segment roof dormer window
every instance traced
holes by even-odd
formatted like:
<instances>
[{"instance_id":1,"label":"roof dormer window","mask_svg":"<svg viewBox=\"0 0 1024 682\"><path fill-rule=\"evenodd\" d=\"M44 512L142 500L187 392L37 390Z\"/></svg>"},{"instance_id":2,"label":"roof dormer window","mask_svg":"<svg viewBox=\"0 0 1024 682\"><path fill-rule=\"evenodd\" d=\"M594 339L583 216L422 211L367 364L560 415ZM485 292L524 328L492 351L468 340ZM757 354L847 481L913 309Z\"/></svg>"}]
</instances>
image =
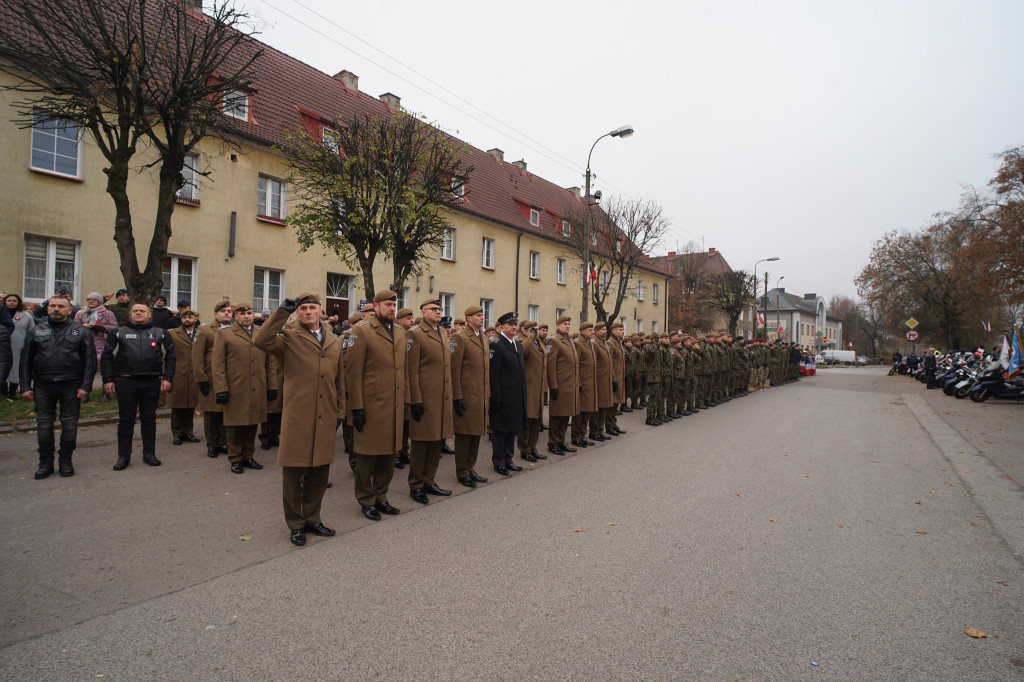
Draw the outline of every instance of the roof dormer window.
<instances>
[{"instance_id":1,"label":"roof dormer window","mask_svg":"<svg viewBox=\"0 0 1024 682\"><path fill-rule=\"evenodd\" d=\"M535 209L530 209L530 224L534 226L539 226L540 215L539 211Z\"/></svg>"},{"instance_id":2,"label":"roof dormer window","mask_svg":"<svg viewBox=\"0 0 1024 682\"><path fill-rule=\"evenodd\" d=\"M223 94L222 105L222 111L227 116L241 120L248 120L250 102L248 93L235 90L225 90Z\"/></svg>"}]
</instances>

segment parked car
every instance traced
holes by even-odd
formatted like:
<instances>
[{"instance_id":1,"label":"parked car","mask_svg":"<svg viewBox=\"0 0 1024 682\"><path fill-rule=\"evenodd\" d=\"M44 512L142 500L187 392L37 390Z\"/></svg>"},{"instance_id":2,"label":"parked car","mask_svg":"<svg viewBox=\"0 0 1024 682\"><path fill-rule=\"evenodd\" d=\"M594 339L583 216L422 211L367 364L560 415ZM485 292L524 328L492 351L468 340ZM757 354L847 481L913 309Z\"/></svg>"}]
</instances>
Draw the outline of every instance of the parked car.
<instances>
[{"instance_id":1,"label":"parked car","mask_svg":"<svg viewBox=\"0 0 1024 682\"><path fill-rule=\"evenodd\" d=\"M872 360L866 356L860 355L862 356L857 356L856 361L858 365L868 365L872 364Z\"/></svg>"}]
</instances>

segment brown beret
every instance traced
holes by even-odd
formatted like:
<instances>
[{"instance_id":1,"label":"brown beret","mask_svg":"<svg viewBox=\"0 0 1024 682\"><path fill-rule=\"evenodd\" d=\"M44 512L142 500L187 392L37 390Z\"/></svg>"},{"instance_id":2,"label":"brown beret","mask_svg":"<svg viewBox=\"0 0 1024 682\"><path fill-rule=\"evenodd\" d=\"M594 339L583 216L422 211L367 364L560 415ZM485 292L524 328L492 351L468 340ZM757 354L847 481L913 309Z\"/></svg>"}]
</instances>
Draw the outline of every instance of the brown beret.
<instances>
[{"instance_id":1,"label":"brown beret","mask_svg":"<svg viewBox=\"0 0 1024 682\"><path fill-rule=\"evenodd\" d=\"M549 329L548 324L544 323L538 326L538 330L542 329L546 330Z\"/></svg>"},{"instance_id":2,"label":"brown beret","mask_svg":"<svg viewBox=\"0 0 1024 682\"><path fill-rule=\"evenodd\" d=\"M182 317L188 315L192 316L197 317L198 315L195 311L189 308L184 310L179 313L179 317Z\"/></svg>"},{"instance_id":3,"label":"brown beret","mask_svg":"<svg viewBox=\"0 0 1024 682\"><path fill-rule=\"evenodd\" d=\"M223 309L227 307L231 307L231 304L229 300L223 300L214 305L214 313L218 312Z\"/></svg>"},{"instance_id":4,"label":"brown beret","mask_svg":"<svg viewBox=\"0 0 1024 682\"><path fill-rule=\"evenodd\" d=\"M571 338L575 339L579 338L579 332L574 332L571 334Z\"/></svg>"},{"instance_id":5,"label":"brown beret","mask_svg":"<svg viewBox=\"0 0 1024 682\"><path fill-rule=\"evenodd\" d=\"M371 303L366 303L368 304L363 305L361 309L360 308L360 313L373 312L373 307Z\"/></svg>"},{"instance_id":6,"label":"brown beret","mask_svg":"<svg viewBox=\"0 0 1024 682\"><path fill-rule=\"evenodd\" d=\"M531 328L536 324L535 322L530 320L525 320L527 321L523 321L521 325L522 329L526 330Z\"/></svg>"},{"instance_id":7,"label":"brown beret","mask_svg":"<svg viewBox=\"0 0 1024 682\"><path fill-rule=\"evenodd\" d=\"M593 325L596 332L596 330L598 330L603 329L607 327L606 323L602 321L599 321Z\"/></svg>"},{"instance_id":8,"label":"brown beret","mask_svg":"<svg viewBox=\"0 0 1024 682\"><path fill-rule=\"evenodd\" d=\"M414 325L418 326L423 322L422 317L417 316L414 320Z\"/></svg>"},{"instance_id":9,"label":"brown beret","mask_svg":"<svg viewBox=\"0 0 1024 682\"><path fill-rule=\"evenodd\" d=\"M312 303L315 304L320 305L321 301L318 295L314 293L308 292L299 295L296 300L297 305L308 304Z\"/></svg>"},{"instance_id":10,"label":"brown beret","mask_svg":"<svg viewBox=\"0 0 1024 682\"><path fill-rule=\"evenodd\" d=\"M495 328L492 326L488 326L484 331L486 332L484 333L495 332L496 332Z\"/></svg>"},{"instance_id":11,"label":"brown beret","mask_svg":"<svg viewBox=\"0 0 1024 682\"><path fill-rule=\"evenodd\" d=\"M441 306L441 302L439 298L430 298L425 300L420 304L419 309L421 310L425 307L429 305L436 305L439 307Z\"/></svg>"},{"instance_id":12,"label":"brown beret","mask_svg":"<svg viewBox=\"0 0 1024 682\"><path fill-rule=\"evenodd\" d=\"M670 338L669 334L667 332L663 332L659 334L659 338L661 339L665 339Z\"/></svg>"},{"instance_id":13,"label":"brown beret","mask_svg":"<svg viewBox=\"0 0 1024 682\"><path fill-rule=\"evenodd\" d=\"M457 318L453 321L455 325L465 325L466 323L465 319L461 318Z\"/></svg>"},{"instance_id":14,"label":"brown beret","mask_svg":"<svg viewBox=\"0 0 1024 682\"><path fill-rule=\"evenodd\" d=\"M393 291L389 289L384 289L386 290L378 291L374 297L373 302L376 303L393 300L397 301L397 294Z\"/></svg>"},{"instance_id":15,"label":"brown beret","mask_svg":"<svg viewBox=\"0 0 1024 682\"><path fill-rule=\"evenodd\" d=\"M234 310L236 313L245 311L249 311L253 310L250 304L245 303L242 303L235 305Z\"/></svg>"},{"instance_id":16,"label":"brown beret","mask_svg":"<svg viewBox=\"0 0 1024 682\"><path fill-rule=\"evenodd\" d=\"M572 318L568 316L562 316L558 317L556 321L556 325L560 325L565 322L571 322Z\"/></svg>"},{"instance_id":17,"label":"brown beret","mask_svg":"<svg viewBox=\"0 0 1024 682\"><path fill-rule=\"evenodd\" d=\"M615 322L611 325L611 329L622 328L623 328L624 325L620 322Z\"/></svg>"},{"instance_id":18,"label":"brown beret","mask_svg":"<svg viewBox=\"0 0 1024 682\"><path fill-rule=\"evenodd\" d=\"M412 316L412 310L408 308L400 308L396 314L395 318L396 320L405 318L406 317Z\"/></svg>"},{"instance_id":19,"label":"brown beret","mask_svg":"<svg viewBox=\"0 0 1024 682\"><path fill-rule=\"evenodd\" d=\"M467 318L473 315L478 314L483 312L483 308L481 306L475 305L469 307L465 309L464 314Z\"/></svg>"},{"instance_id":20,"label":"brown beret","mask_svg":"<svg viewBox=\"0 0 1024 682\"><path fill-rule=\"evenodd\" d=\"M580 331L595 327L593 326L595 325L591 322L587 321L588 322L583 322L579 325L579 329Z\"/></svg>"},{"instance_id":21,"label":"brown beret","mask_svg":"<svg viewBox=\"0 0 1024 682\"><path fill-rule=\"evenodd\" d=\"M361 319L361 313L357 313L348 318L348 321L350 325L354 325L360 321Z\"/></svg>"}]
</instances>

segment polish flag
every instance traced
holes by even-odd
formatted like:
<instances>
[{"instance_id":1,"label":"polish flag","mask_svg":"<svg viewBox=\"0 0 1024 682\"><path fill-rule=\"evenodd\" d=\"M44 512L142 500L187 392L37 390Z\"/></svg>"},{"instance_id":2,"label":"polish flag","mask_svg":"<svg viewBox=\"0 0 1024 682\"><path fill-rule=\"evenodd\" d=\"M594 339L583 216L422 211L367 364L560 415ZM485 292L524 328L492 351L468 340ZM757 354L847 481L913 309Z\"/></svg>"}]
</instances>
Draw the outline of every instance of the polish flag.
<instances>
[{"instance_id":1,"label":"polish flag","mask_svg":"<svg viewBox=\"0 0 1024 682\"><path fill-rule=\"evenodd\" d=\"M757 318L758 324L763 325L765 324L765 320L764 317L761 313L757 313Z\"/></svg>"}]
</instances>

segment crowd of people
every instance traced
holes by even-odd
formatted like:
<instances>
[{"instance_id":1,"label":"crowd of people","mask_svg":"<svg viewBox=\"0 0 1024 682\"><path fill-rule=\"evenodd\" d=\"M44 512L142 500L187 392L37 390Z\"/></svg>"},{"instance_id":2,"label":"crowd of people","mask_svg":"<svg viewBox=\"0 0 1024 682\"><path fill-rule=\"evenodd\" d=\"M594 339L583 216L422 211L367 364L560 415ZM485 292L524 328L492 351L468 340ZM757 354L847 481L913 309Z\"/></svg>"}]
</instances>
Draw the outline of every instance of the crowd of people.
<instances>
[{"instance_id":1,"label":"crowd of people","mask_svg":"<svg viewBox=\"0 0 1024 682\"><path fill-rule=\"evenodd\" d=\"M618 424L618 415L646 409L646 425L660 426L717 406L760 388L798 380L802 354L795 344L733 338L727 334L625 334L622 323L581 322L574 332L570 316L558 317L553 328L506 313L485 329L483 308L471 305L458 320L444 316L439 298L422 301L418 311L397 307L397 294L386 289L342 323L327 316L317 294L305 293L257 316L249 304L218 301L208 324L183 300L173 314L164 305L131 304L124 289L111 296L89 293L86 306L76 311L66 291L47 300L42 317L24 309L18 296L7 295L0 328L21 334L8 371L24 398L36 401L40 480L56 472L72 477L79 404L87 397L98 366L105 394L118 400L117 472L130 466L136 417L140 423L143 463L156 467L156 411L162 394L170 410L173 445L204 442L209 458L226 454L232 474L262 469L255 450L277 448L277 463L283 469L283 508L292 543L303 546L307 534L335 535L321 520L320 509L335 454L335 434L340 427L361 513L373 520L400 513L387 498L395 470L407 468L411 500L428 505L431 496L452 495L436 480L441 453L454 453L456 482L471 489L488 480L476 470L481 438L490 438L492 471L504 477L523 470L513 455L529 463L586 449L626 433ZM194 415L201 411L204 440L195 435ZM58 404L61 427L60 444L53 439ZM548 431L545 455L538 444L543 430Z\"/></svg>"}]
</instances>

